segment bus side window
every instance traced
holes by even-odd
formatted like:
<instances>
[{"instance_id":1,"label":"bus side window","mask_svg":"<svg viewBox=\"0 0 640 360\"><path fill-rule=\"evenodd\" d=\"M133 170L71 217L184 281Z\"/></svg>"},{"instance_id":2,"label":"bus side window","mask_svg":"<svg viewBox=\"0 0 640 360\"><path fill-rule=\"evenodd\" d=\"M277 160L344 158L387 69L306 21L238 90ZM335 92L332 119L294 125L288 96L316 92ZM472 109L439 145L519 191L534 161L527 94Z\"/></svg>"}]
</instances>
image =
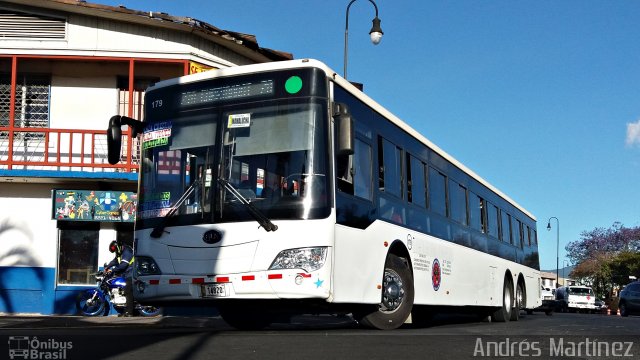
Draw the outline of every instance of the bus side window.
<instances>
[{"instance_id":1,"label":"bus side window","mask_svg":"<svg viewBox=\"0 0 640 360\"><path fill-rule=\"evenodd\" d=\"M370 145L356 138L355 143L355 152L354 156L355 158L354 170L355 196L357 196L368 200L372 200L372 189L371 185L372 181L372 150Z\"/></svg>"},{"instance_id":2,"label":"bus side window","mask_svg":"<svg viewBox=\"0 0 640 360\"><path fill-rule=\"evenodd\" d=\"M367 143L357 138L356 137L355 142L354 154L338 156L336 165L337 179L337 185L338 191L369 200L372 200L371 182L372 176L372 147Z\"/></svg>"},{"instance_id":3,"label":"bus side window","mask_svg":"<svg viewBox=\"0 0 640 360\"><path fill-rule=\"evenodd\" d=\"M481 197L472 192L469 192L469 201L470 219L471 227L483 233L487 233L486 212L485 200Z\"/></svg>"},{"instance_id":4,"label":"bus side window","mask_svg":"<svg viewBox=\"0 0 640 360\"><path fill-rule=\"evenodd\" d=\"M487 207L487 233L497 239L499 238L499 211L497 207L488 201L484 203L486 203Z\"/></svg>"},{"instance_id":5,"label":"bus side window","mask_svg":"<svg viewBox=\"0 0 640 360\"><path fill-rule=\"evenodd\" d=\"M426 188L425 163L413 156L407 153L407 185L408 189L407 194L408 201L420 207L426 208Z\"/></svg>"},{"instance_id":6,"label":"bus side window","mask_svg":"<svg viewBox=\"0 0 640 360\"><path fill-rule=\"evenodd\" d=\"M379 189L385 192L396 196L402 198L403 192L403 181L402 174L403 170L402 157L402 149L389 141L379 136L378 141L378 157L380 166L379 171Z\"/></svg>"},{"instance_id":7,"label":"bus side window","mask_svg":"<svg viewBox=\"0 0 640 360\"><path fill-rule=\"evenodd\" d=\"M502 240L510 244L513 244L511 228L511 218L509 214L505 211L503 209L501 212L502 222L501 226L502 236Z\"/></svg>"},{"instance_id":8,"label":"bus side window","mask_svg":"<svg viewBox=\"0 0 640 360\"><path fill-rule=\"evenodd\" d=\"M459 184L455 181L449 178L449 192L450 218L463 225L468 225L467 213L467 209L466 188Z\"/></svg>"},{"instance_id":9,"label":"bus side window","mask_svg":"<svg viewBox=\"0 0 640 360\"><path fill-rule=\"evenodd\" d=\"M515 238L516 242L514 245L518 246L522 248L523 248L524 243L523 234L523 230L521 221L514 218L513 217L514 223L514 227L513 231L515 232Z\"/></svg>"},{"instance_id":10,"label":"bus side window","mask_svg":"<svg viewBox=\"0 0 640 360\"><path fill-rule=\"evenodd\" d=\"M446 217L447 215L447 195L446 191L447 185L447 180L446 176L435 169L429 166L428 187L429 209L434 212Z\"/></svg>"},{"instance_id":11,"label":"bus side window","mask_svg":"<svg viewBox=\"0 0 640 360\"><path fill-rule=\"evenodd\" d=\"M353 155L338 155L336 160L336 165L337 187L338 191L350 194L354 193L352 170Z\"/></svg>"}]
</instances>

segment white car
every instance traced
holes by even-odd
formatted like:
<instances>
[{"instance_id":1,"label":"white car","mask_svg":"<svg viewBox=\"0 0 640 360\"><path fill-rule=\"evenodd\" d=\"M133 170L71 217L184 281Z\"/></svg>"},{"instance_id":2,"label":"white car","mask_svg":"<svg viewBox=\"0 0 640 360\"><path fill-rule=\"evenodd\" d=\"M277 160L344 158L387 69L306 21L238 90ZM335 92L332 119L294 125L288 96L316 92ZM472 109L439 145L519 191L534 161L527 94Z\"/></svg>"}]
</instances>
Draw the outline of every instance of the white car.
<instances>
[{"instance_id":1,"label":"white car","mask_svg":"<svg viewBox=\"0 0 640 360\"><path fill-rule=\"evenodd\" d=\"M554 292L549 288L548 287L546 288L543 286L541 286L541 299L542 301L549 300L554 300L555 296L554 297Z\"/></svg>"},{"instance_id":2,"label":"white car","mask_svg":"<svg viewBox=\"0 0 640 360\"><path fill-rule=\"evenodd\" d=\"M584 286L569 286L556 289L556 299L560 302L561 310L564 311L584 311L591 312L596 310L595 301L595 295L591 287Z\"/></svg>"},{"instance_id":3,"label":"white car","mask_svg":"<svg viewBox=\"0 0 640 360\"><path fill-rule=\"evenodd\" d=\"M549 288L545 288L544 286L541 286L541 306L537 307L534 311L544 311L546 315L551 315L556 306L555 296L553 291ZM527 314L531 314L534 310L529 310Z\"/></svg>"}]
</instances>

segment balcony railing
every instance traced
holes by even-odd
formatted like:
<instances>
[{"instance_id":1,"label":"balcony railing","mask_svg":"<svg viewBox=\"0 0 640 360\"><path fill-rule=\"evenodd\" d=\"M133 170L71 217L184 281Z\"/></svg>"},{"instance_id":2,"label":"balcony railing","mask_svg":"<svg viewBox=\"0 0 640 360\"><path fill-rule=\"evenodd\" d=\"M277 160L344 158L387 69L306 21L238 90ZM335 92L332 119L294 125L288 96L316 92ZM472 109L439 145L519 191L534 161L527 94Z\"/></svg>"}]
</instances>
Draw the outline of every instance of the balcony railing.
<instances>
[{"instance_id":1,"label":"balcony railing","mask_svg":"<svg viewBox=\"0 0 640 360\"><path fill-rule=\"evenodd\" d=\"M138 139L129 140L129 133L123 132L121 160L117 165L110 165L107 160L107 144L106 131L100 130L57 129L39 128L14 128L0 127L0 169L17 170L43 170L97 172L137 172L139 161ZM130 155L130 148L134 149Z\"/></svg>"}]
</instances>

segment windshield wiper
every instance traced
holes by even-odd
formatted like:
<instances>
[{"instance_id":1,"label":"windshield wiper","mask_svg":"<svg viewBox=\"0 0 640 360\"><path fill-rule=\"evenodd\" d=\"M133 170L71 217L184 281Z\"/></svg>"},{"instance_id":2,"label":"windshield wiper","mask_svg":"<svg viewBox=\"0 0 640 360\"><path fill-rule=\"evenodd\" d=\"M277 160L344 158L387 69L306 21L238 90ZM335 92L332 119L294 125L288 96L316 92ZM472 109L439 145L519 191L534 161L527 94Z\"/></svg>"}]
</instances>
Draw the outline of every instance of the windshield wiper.
<instances>
[{"instance_id":1,"label":"windshield wiper","mask_svg":"<svg viewBox=\"0 0 640 360\"><path fill-rule=\"evenodd\" d=\"M238 190L233 187L233 185L226 180L219 178L218 180L219 184L232 194L239 202L246 206L247 209L252 216L267 232L272 231L276 231L278 228L278 226L274 224L263 214L248 200L238 192Z\"/></svg>"},{"instance_id":2,"label":"windshield wiper","mask_svg":"<svg viewBox=\"0 0 640 360\"><path fill-rule=\"evenodd\" d=\"M180 207L189 197L195 190L196 186L199 186L201 180L195 180L185 191L181 197L180 197L175 204L167 213L162 219L160 224L155 227L151 233L150 236L154 238L159 238L163 233L169 218L173 216L177 212Z\"/></svg>"}]
</instances>

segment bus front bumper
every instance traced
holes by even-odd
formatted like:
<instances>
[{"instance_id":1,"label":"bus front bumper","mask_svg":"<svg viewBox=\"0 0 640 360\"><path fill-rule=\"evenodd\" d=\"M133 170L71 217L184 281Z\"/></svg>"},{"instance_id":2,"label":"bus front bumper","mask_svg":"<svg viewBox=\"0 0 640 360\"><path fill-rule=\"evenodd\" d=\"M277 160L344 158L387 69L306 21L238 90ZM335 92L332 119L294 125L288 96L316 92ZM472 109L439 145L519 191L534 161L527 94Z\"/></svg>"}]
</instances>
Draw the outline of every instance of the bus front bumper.
<instances>
[{"instance_id":1,"label":"bus front bumper","mask_svg":"<svg viewBox=\"0 0 640 360\"><path fill-rule=\"evenodd\" d=\"M326 299L330 298L330 281L329 274L322 269L309 273L299 269L267 271L217 275L161 275L139 276L134 279L134 297L140 302L192 300L231 299L302 299L307 298Z\"/></svg>"},{"instance_id":2,"label":"bus front bumper","mask_svg":"<svg viewBox=\"0 0 640 360\"><path fill-rule=\"evenodd\" d=\"M568 304L568 308L584 310L594 310L596 309L595 304L587 303L575 303L571 302Z\"/></svg>"}]
</instances>

